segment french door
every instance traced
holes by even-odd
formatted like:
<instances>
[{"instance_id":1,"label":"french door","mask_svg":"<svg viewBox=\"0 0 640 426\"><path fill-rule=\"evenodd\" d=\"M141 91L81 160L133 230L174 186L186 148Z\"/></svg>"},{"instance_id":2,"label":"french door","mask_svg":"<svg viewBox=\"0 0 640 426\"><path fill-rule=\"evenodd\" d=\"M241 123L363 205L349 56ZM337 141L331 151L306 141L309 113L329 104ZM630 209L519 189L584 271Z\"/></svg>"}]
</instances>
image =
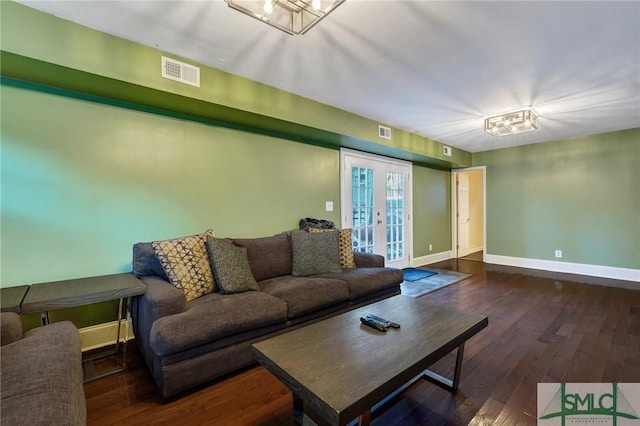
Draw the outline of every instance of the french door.
<instances>
[{"instance_id":1,"label":"french door","mask_svg":"<svg viewBox=\"0 0 640 426\"><path fill-rule=\"evenodd\" d=\"M358 251L384 255L387 266L402 268L410 266L412 229L411 222L411 164L406 162L342 149L341 154L341 207L342 228L353 228L353 249Z\"/></svg>"}]
</instances>

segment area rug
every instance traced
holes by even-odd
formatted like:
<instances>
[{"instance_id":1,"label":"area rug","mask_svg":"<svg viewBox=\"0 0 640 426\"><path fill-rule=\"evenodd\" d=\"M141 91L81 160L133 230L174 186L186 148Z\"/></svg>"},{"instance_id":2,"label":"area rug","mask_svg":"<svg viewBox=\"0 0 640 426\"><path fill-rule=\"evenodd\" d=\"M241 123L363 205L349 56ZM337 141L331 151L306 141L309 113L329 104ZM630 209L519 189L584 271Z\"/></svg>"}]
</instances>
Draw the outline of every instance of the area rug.
<instances>
[{"instance_id":1,"label":"area rug","mask_svg":"<svg viewBox=\"0 0 640 426\"><path fill-rule=\"evenodd\" d=\"M418 297L433 291L458 282L459 282L473 275L469 274L446 270L431 269L429 270L437 273L434 275L414 281L404 281L401 285L401 294L411 297Z\"/></svg>"},{"instance_id":2,"label":"area rug","mask_svg":"<svg viewBox=\"0 0 640 426\"><path fill-rule=\"evenodd\" d=\"M408 281L411 282L415 281L435 275L438 272L429 270L414 268L404 268L403 271L403 277L404 281Z\"/></svg>"}]
</instances>

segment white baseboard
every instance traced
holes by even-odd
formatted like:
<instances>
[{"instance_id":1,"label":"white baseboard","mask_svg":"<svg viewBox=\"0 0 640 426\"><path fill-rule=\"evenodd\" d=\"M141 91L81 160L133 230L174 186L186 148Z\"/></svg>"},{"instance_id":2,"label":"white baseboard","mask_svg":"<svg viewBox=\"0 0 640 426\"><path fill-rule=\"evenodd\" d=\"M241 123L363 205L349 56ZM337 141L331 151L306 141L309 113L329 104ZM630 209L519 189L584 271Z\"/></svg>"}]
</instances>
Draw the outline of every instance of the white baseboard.
<instances>
[{"instance_id":1,"label":"white baseboard","mask_svg":"<svg viewBox=\"0 0 640 426\"><path fill-rule=\"evenodd\" d=\"M82 351L87 351L115 344L116 342L117 328L118 320L110 322L82 328L79 331L82 343ZM124 341L126 334L126 320L121 320L120 337L120 342ZM128 339L130 340L134 338L131 321L129 321Z\"/></svg>"},{"instance_id":2,"label":"white baseboard","mask_svg":"<svg viewBox=\"0 0 640 426\"><path fill-rule=\"evenodd\" d=\"M536 269L557 272L575 274L629 281L640 282L640 270L634 269L594 265L554 261L536 259L522 258L498 255L485 254L484 259L485 263Z\"/></svg>"},{"instance_id":3,"label":"white baseboard","mask_svg":"<svg viewBox=\"0 0 640 426\"><path fill-rule=\"evenodd\" d=\"M469 254L472 254L483 250L483 247L481 246L473 248L471 248L469 250Z\"/></svg>"},{"instance_id":4,"label":"white baseboard","mask_svg":"<svg viewBox=\"0 0 640 426\"><path fill-rule=\"evenodd\" d=\"M413 258L411 264L412 267L426 265L450 259L452 256L452 251L447 251L445 252L441 252L424 256Z\"/></svg>"}]
</instances>

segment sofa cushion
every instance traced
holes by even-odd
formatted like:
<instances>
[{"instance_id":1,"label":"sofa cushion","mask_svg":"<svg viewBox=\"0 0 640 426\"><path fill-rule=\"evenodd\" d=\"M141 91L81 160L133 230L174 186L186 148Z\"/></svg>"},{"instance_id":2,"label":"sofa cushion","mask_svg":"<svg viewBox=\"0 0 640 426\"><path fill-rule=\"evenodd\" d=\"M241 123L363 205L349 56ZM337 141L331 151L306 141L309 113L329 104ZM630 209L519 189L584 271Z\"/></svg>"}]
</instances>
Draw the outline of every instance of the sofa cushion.
<instances>
[{"instance_id":1,"label":"sofa cushion","mask_svg":"<svg viewBox=\"0 0 640 426\"><path fill-rule=\"evenodd\" d=\"M291 274L297 276L306 276L325 273L338 273L342 271L340 264L339 247L338 239L340 235L336 232L326 232L312 233L305 231L293 231L291 234L293 261Z\"/></svg>"},{"instance_id":2,"label":"sofa cushion","mask_svg":"<svg viewBox=\"0 0 640 426\"><path fill-rule=\"evenodd\" d=\"M225 295L214 293L208 294L190 302L187 310L181 313L157 319L151 328L149 339L150 346L155 354L162 356L179 352L223 338L250 330L275 324L286 322L287 318L287 305L284 301L264 293L256 291Z\"/></svg>"},{"instance_id":3,"label":"sofa cushion","mask_svg":"<svg viewBox=\"0 0 640 426\"><path fill-rule=\"evenodd\" d=\"M206 236L213 236L213 230L207 230L205 233L173 239L152 242L152 246L167 276L172 284L184 292L187 301L193 300L215 290L213 276L206 250Z\"/></svg>"},{"instance_id":4,"label":"sofa cushion","mask_svg":"<svg viewBox=\"0 0 640 426\"><path fill-rule=\"evenodd\" d=\"M399 285L403 280L403 275L401 269L376 267L372 268L362 268L346 269L340 274L322 274L317 277L345 280L348 285L350 299L354 300L371 293L387 288Z\"/></svg>"},{"instance_id":5,"label":"sofa cushion","mask_svg":"<svg viewBox=\"0 0 640 426\"><path fill-rule=\"evenodd\" d=\"M288 318L293 319L314 311L342 302L349 300L349 290L346 282L338 278L297 277L290 275L271 279L259 282L259 286L263 292L271 295L286 301L288 308Z\"/></svg>"},{"instance_id":6,"label":"sofa cushion","mask_svg":"<svg viewBox=\"0 0 640 426\"><path fill-rule=\"evenodd\" d=\"M385 258L381 255L369 253L354 251L354 257L355 263L357 268L381 267L385 267Z\"/></svg>"},{"instance_id":7,"label":"sofa cushion","mask_svg":"<svg viewBox=\"0 0 640 426\"><path fill-rule=\"evenodd\" d=\"M238 246L247 248L247 255L250 267L254 277L258 282L264 280L275 277L291 274L292 266L292 258L290 238L287 234L282 233L274 236L249 239L233 239L233 243Z\"/></svg>"},{"instance_id":8,"label":"sofa cushion","mask_svg":"<svg viewBox=\"0 0 640 426\"><path fill-rule=\"evenodd\" d=\"M216 284L221 288L222 292L226 294L239 293L247 291L258 291L260 290L256 281L252 274L248 261L246 248L234 245L230 239L222 239L209 236L206 241L210 263L213 271Z\"/></svg>"},{"instance_id":9,"label":"sofa cushion","mask_svg":"<svg viewBox=\"0 0 640 426\"><path fill-rule=\"evenodd\" d=\"M353 249L352 244L352 229L348 228L347 229L333 230L314 228L310 228L309 232L313 233L316 232L339 232L339 254L341 267L344 269L355 268L356 266L355 262Z\"/></svg>"}]
</instances>

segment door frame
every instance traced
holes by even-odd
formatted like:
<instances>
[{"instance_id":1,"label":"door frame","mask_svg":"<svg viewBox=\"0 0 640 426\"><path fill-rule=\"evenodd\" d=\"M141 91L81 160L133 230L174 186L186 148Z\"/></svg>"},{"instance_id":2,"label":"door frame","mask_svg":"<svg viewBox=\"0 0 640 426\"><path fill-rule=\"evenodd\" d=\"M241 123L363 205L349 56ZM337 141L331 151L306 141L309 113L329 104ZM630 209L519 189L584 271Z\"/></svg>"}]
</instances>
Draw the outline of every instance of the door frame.
<instances>
[{"instance_id":1,"label":"door frame","mask_svg":"<svg viewBox=\"0 0 640 426\"><path fill-rule=\"evenodd\" d=\"M406 248L408 266L412 266L413 253L413 174L412 163L407 161L392 158L353 150L346 148L340 148L340 189L341 209L340 213L341 221L340 227L344 228L352 213L351 206L347 206L347 199L348 197L346 185L350 182L351 176L350 170L346 170L346 164L345 157L349 156L379 163L385 163L408 168L408 176L405 188L405 205L407 212L407 216L405 222L405 232ZM386 254L383 255L386 262Z\"/></svg>"},{"instance_id":2,"label":"door frame","mask_svg":"<svg viewBox=\"0 0 640 426\"><path fill-rule=\"evenodd\" d=\"M451 258L458 259L458 234L457 211L458 204L457 201L457 187L456 183L458 173L473 171L482 171L482 184L483 192L482 196L483 216L483 221L482 225L483 233L483 261L485 261L487 253L486 237L487 239L486 226L486 166L477 166L473 167L451 169L451 205L452 243Z\"/></svg>"}]
</instances>

